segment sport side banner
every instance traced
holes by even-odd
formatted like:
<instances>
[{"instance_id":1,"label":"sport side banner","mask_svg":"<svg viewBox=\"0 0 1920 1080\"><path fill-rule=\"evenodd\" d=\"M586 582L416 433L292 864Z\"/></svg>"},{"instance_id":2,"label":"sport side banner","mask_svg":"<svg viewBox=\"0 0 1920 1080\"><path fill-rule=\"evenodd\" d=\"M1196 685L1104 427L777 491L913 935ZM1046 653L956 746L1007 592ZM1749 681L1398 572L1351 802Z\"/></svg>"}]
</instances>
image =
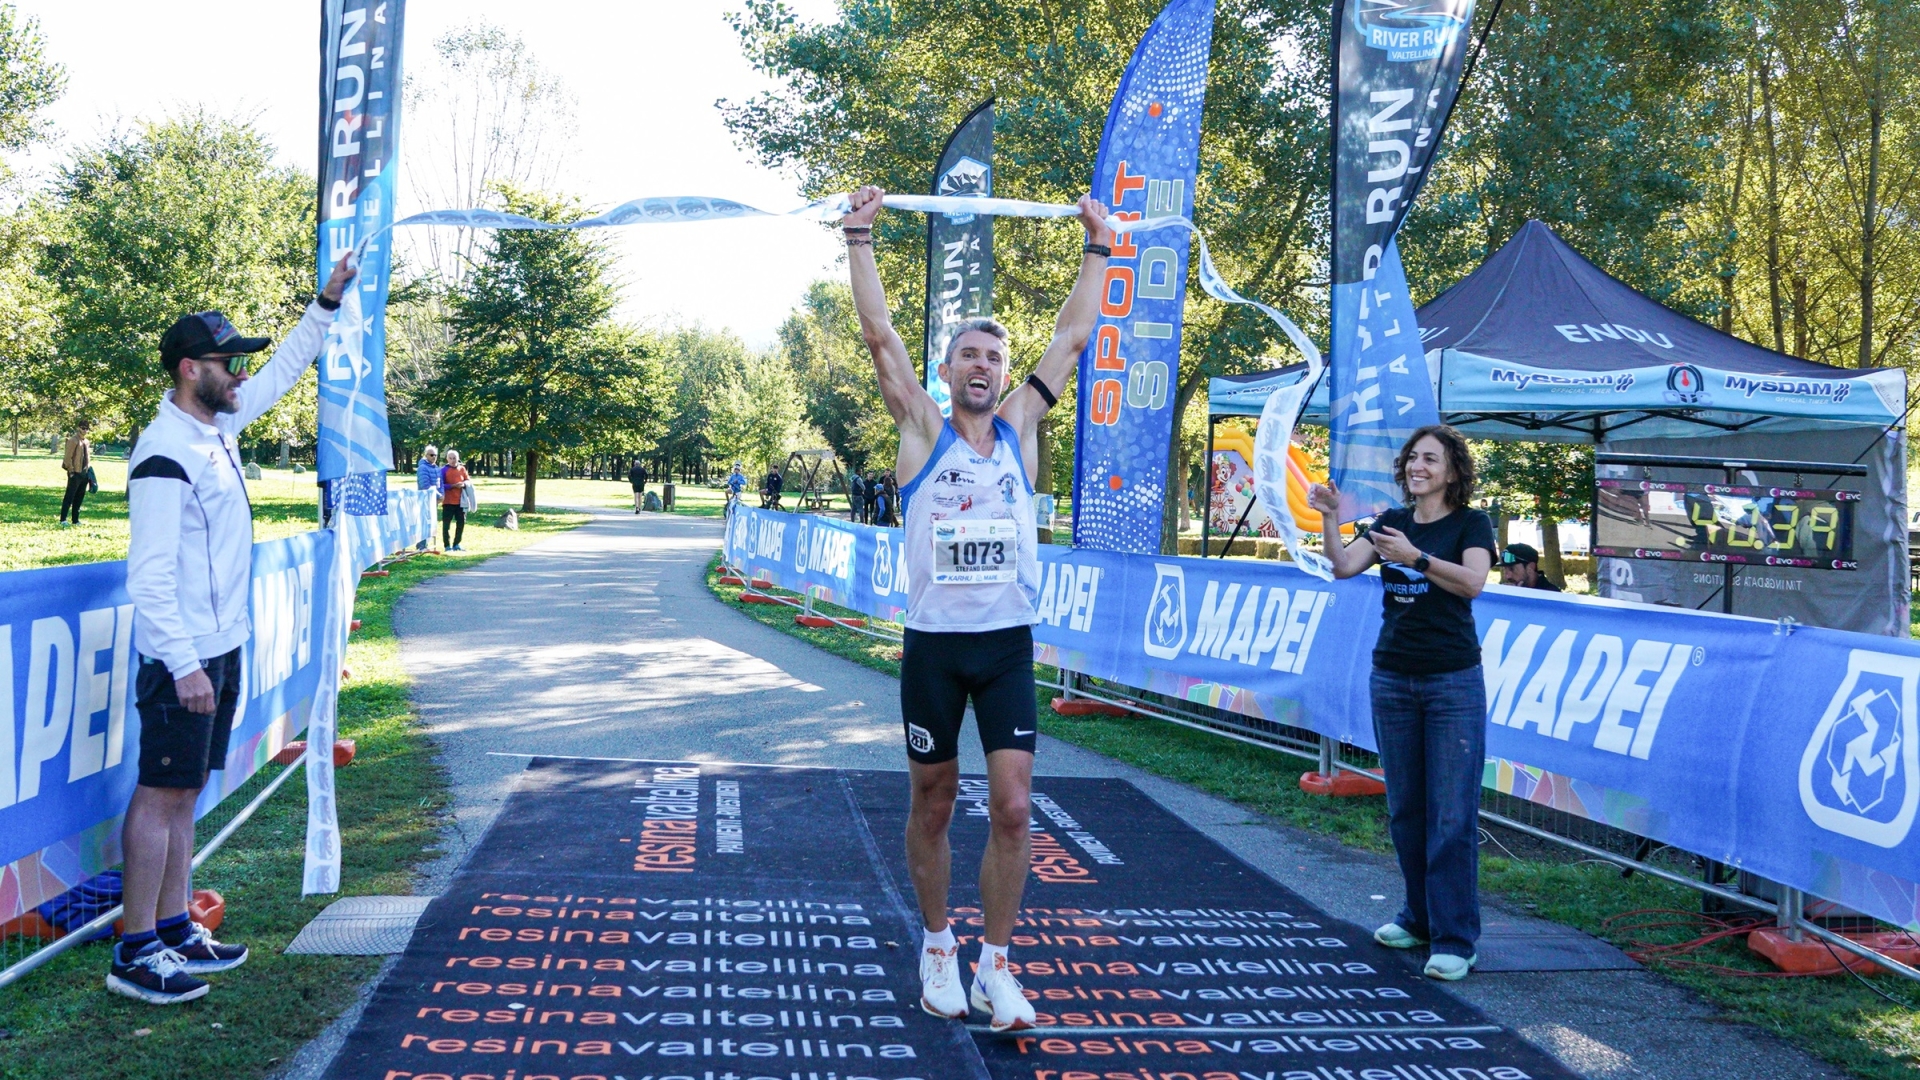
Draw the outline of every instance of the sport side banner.
<instances>
[{"instance_id":1,"label":"sport side banner","mask_svg":"<svg viewBox=\"0 0 1920 1080\"><path fill-rule=\"evenodd\" d=\"M1399 4L1344 0L1334 27L1336 69L1333 106L1331 414L1332 477L1341 492L1341 522L1371 516L1401 501L1391 464L1411 431L1439 420L1412 303L1393 238L1431 165L1457 93L1474 0L1420 0Z\"/></svg>"},{"instance_id":2,"label":"sport side banner","mask_svg":"<svg viewBox=\"0 0 1920 1080\"><path fill-rule=\"evenodd\" d=\"M344 297L319 362L317 476L325 484L344 487L347 513L383 514L384 474L394 467L384 393L385 309L389 290L390 246L382 238L361 244L393 223L398 154L405 0L322 0L319 160L317 211L317 277L323 284L340 258L360 246L359 274Z\"/></svg>"},{"instance_id":3,"label":"sport side banner","mask_svg":"<svg viewBox=\"0 0 1920 1080\"><path fill-rule=\"evenodd\" d=\"M1911 929L1920 930L1920 845L1911 841L1920 804L1920 643L1759 620L1490 586L1475 603L1489 702L1486 786L1734 865ZM1124 554L1043 545L1035 661L1374 748L1367 686L1382 601L1377 575L1329 583L1285 564ZM767 511L743 511L727 533L728 562L792 590L824 582L841 591L836 602L881 618L896 618L903 601L901 532Z\"/></svg>"},{"instance_id":4,"label":"sport side banner","mask_svg":"<svg viewBox=\"0 0 1920 1080\"><path fill-rule=\"evenodd\" d=\"M140 721L134 702L139 659L132 645L133 606L125 590L126 563L108 562L0 575L0 771L0 916L0 922L18 916L121 861L121 818L137 780ZM326 584L336 560L333 533L319 530L253 546L251 613L253 635L244 648L244 681L225 768L213 773L195 810L202 817L306 729L322 667L318 636L330 613Z\"/></svg>"},{"instance_id":5,"label":"sport side banner","mask_svg":"<svg viewBox=\"0 0 1920 1080\"><path fill-rule=\"evenodd\" d=\"M1095 332L1080 360L1072 539L1076 546L1119 551L1159 551L1175 386L1177 382L1190 235L1184 228L1160 228L1123 234L1114 243ZM1120 81L1108 115L1090 189L1118 217L1134 220L1191 216L1214 15L1214 0L1171 0L1144 35Z\"/></svg>"},{"instance_id":6,"label":"sport side banner","mask_svg":"<svg viewBox=\"0 0 1920 1080\"><path fill-rule=\"evenodd\" d=\"M928 214L928 257L923 368L925 385L945 416L951 413L950 389L937 371L953 334L953 327L966 319L991 316L993 308L993 216L967 213ZM935 196L991 197L994 110L991 99L975 108L953 132L938 162L930 193Z\"/></svg>"}]
</instances>

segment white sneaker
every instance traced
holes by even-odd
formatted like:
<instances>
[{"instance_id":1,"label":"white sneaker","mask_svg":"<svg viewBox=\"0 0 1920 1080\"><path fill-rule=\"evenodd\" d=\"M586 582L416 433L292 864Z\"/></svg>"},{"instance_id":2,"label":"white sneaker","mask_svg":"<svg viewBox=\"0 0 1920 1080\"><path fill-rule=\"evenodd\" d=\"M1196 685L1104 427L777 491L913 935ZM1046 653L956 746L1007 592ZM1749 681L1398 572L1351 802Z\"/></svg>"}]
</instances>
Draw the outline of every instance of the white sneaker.
<instances>
[{"instance_id":1,"label":"white sneaker","mask_svg":"<svg viewBox=\"0 0 1920 1080\"><path fill-rule=\"evenodd\" d=\"M920 962L920 976L923 988L920 1003L923 1010L934 1016L946 1019L964 1019L968 1012L966 998L961 986L957 963L958 944L947 949L924 944Z\"/></svg>"},{"instance_id":2,"label":"white sneaker","mask_svg":"<svg viewBox=\"0 0 1920 1080\"><path fill-rule=\"evenodd\" d=\"M970 1002L973 1008L991 1014L990 1028L995 1033L1032 1028L1036 1022L1036 1011L1024 995L1020 982L1006 969L1004 953L995 957L994 968L979 970L971 987Z\"/></svg>"},{"instance_id":3,"label":"white sneaker","mask_svg":"<svg viewBox=\"0 0 1920 1080\"><path fill-rule=\"evenodd\" d=\"M1427 944L1427 939L1418 937L1395 923L1390 922L1375 930L1373 936L1376 942L1387 947L1399 949L1408 949Z\"/></svg>"}]
</instances>

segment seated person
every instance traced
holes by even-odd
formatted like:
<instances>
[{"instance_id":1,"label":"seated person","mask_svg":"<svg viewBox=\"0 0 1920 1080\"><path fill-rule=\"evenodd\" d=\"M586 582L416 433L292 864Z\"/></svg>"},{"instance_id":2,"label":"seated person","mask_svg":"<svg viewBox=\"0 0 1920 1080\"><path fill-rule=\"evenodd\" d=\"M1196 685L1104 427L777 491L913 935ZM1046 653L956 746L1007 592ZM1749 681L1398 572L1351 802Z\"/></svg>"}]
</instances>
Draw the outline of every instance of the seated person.
<instances>
[{"instance_id":1,"label":"seated person","mask_svg":"<svg viewBox=\"0 0 1920 1080\"><path fill-rule=\"evenodd\" d=\"M1504 585L1558 592L1564 590L1543 574L1538 567L1539 554L1532 546L1521 543L1507 545L1500 557L1501 581Z\"/></svg>"}]
</instances>

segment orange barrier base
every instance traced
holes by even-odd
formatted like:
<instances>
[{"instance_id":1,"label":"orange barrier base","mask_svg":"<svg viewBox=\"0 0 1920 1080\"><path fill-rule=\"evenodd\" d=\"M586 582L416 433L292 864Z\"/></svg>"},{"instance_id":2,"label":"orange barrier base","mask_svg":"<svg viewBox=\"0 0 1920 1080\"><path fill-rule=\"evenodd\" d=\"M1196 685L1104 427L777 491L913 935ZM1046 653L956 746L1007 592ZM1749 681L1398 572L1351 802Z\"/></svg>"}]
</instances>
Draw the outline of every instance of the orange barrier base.
<instances>
[{"instance_id":1,"label":"orange barrier base","mask_svg":"<svg viewBox=\"0 0 1920 1080\"><path fill-rule=\"evenodd\" d=\"M210 931L218 929L224 920L225 905L223 897L216 891L202 889L194 892L189 908L190 917Z\"/></svg>"},{"instance_id":2,"label":"orange barrier base","mask_svg":"<svg viewBox=\"0 0 1920 1080\"><path fill-rule=\"evenodd\" d=\"M371 570L363 572L362 577L386 577L390 575L390 571L383 569L378 570Z\"/></svg>"},{"instance_id":3,"label":"orange barrier base","mask_svg":"<svg viewBox=\"0 0 1920 1080\"><path fill-rule=\"evenodd\" d=\"M1358 773L1348 770L1338 770L1331 777L1312 771L1302 773L1298 783L1299 788L1307 794L1340 797L1350 797L1382 795L1387 791L1384 782L1378 778L1379 770L1369 770L1365 773Z\"/></svg>"},{"instance_id":4,"label":"orange barrier base","mask_svg":"<svg viewBox=\"0 0 1920 1080\"><path fill-rule=\"evenodd\" d=\"M360 629L362 625L362 621L358 619L354 619L350 621L350 631Z\"/></svg>"},{"instance_id":5,"label":"orange barrier base","mask_svg":"<svg viewBox=\"0 0 1920 1080\"><path fill-rule=\"evenodd\" d=\"M354 739L340 739L335 741L333 758L335 767L343 767L353 760L357 751L357 745ZM307 747L307 742L303 740L296 740L285 745L272 759L277 764L288 765L295 761Z\"/></svg>"},{"instance_id":6,"label":"orange barrier base","mask_svg":"<svg viewBox=\"0 0 1920 1080\"><path fill-rule=\"evenodd\" d=\"M729 575L722 575L717 579L718 584L730 586L744 586L746 583L745 579L737 576Z\"/></svg>"},{"instance_id":7,"label":"orange barrier base","mask_svg":"<svg viewBox=\"0 0 1920 1080\"><path fill-rule=\"evenodd\" d=\"M1080 699L1054 698L1051 703L1051 710L1061 716L1079 716L1094 715L1125 716L1132 715L1131 711L1122 706L1099 701Z\"/></svg>"},{"instance_id":8,"label":"orange barrier base","mask_svg":"<svg viewBox=\"0 0 1920 1080\"><path fill-rule=\"evenodd\" d=\"M798 614L793 617L796 624L813 628L832 628L836 627L851 628L866 627L867 621L863 619L850 618L838 619L818 615Z\"/></svg>"},{"instance_id":9,"label":"orange barrier base","mask_svg":"<svg viewBox=\"0 0 1920 1080\"><path fill-rule=\"evenodd\" d=\"M1864 975L1881 973L1883 969L1878 965L1838 947L1809 936L1798 942L1787 939L1785 930L1769 927L1756 930L1747 936L1749 948L1767 959L1782 971L1799 974L1833 975L1842 973L1842 966ZM1908 934L1894 932L1868 932L1841 935L1910 966L1920 965L1920 948Z\"/></svg>"},{"instance_id":10,"label":"orange barrier base","mask_svg":"<svg viewBox=\"0 0 1920 1080\"><path fill-rule=\"evenodd\" d=\"M766 604L782 604L786 602L773 596L754 593L744 593L737 598L743 603Z\"/></svg>"}]
</instances>

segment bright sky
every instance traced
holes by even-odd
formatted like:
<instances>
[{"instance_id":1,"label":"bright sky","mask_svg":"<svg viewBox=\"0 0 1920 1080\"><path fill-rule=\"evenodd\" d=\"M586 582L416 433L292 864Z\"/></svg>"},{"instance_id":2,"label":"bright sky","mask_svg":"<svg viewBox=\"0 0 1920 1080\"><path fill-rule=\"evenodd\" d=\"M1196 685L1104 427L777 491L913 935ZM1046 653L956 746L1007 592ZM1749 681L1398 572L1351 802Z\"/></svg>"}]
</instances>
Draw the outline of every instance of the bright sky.
<instances>
[{"instance_id":1,"label":"bright sky","mask_svg":"<svg viewBox=\"0 0 1920 1080\"><path fill-rule=\"evenodd\" d=\"M538 61L562 77L578 102L573 164L562 184L597 208L639 196L712 194L777 211L800 205L796 179L762 168L732 142L713 104L718 98L742 100L772 85L749 68L724 17L740 0L609 2L602 0L408 0L407 40L419 71L434 39L454 27L481 19L521 35ZM69 71L68 93L51 111L62 146L93 140L122 121L159 116L201 104L220 114L251 119L279 146L286 161L311 173L317 144L319 3L314 0L198 0L188 10L147 0L13 0L22 13L39 18L52 56ZM650 322L699 322L738 333L751 344L764 346L812 279L836 275L838 246L818 224L764 220L638 227L615 230L625 286L623 317ZM810 21L830 17L834 0L787 0L788 7ZM58 156L40 152L31 162L43 168Z\"/></svg>"}]
</instances>

